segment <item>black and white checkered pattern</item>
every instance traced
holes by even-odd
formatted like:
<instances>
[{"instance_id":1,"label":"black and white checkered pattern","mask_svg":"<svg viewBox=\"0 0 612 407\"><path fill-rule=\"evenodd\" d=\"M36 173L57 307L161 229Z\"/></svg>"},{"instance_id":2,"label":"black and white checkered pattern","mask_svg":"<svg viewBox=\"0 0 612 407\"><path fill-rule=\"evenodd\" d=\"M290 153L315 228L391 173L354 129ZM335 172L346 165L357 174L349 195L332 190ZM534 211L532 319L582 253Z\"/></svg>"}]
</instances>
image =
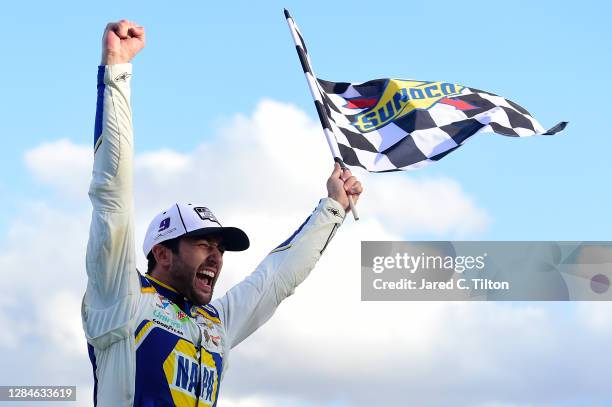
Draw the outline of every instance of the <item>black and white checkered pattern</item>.
<instances>
[{"instance_id":1,"label":"black and white checkered pattern","mask_svg":"<svg viewBox=\"0 0 612 407\"><path fill-rule=\"evenodd\" d=\"M408 109L410 113L401 115L383 126L369 131L361 131L354 124L358 114L367 114L370 107L359 108L347 106L352 100L381 98L394 79L379 79L360 84L330 82L316 78L312 69L306 47L297 26L286 10L287 19L306 78L314 100L316 108L333 155L348 165L361 167L372 172L384 172L419 168L436 161L458 148L469 138L478 132L493 132L508 136L521 137L539 134L552 135L564 129L568 122L562 122L547 131L523 108L514 102L494 94L476 89L455 85L461 92L448 97L452 103L435 103L425 108ZM471 108L463 109L453 106L463 102Z\"/></svg>"}]
</instances>

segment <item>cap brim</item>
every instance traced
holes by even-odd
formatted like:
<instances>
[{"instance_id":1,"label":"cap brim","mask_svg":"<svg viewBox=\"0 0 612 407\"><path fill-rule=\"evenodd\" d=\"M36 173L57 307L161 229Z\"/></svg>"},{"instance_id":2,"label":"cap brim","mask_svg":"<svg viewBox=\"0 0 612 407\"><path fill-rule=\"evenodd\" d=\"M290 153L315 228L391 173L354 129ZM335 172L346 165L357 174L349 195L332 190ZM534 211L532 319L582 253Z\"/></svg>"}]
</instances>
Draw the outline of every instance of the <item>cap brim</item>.
<instances>
[{"instance_id":1,"label":"cap brim","mask_svg":"<svg viewBox=\"0 0 612 407\"><path fill-rule=\"evenodd\" d=\"M221 236L224 246L227 251L242 251L248 249L250 245L249 239L245 232L238 228L234 227L210 227L195 230L187 233L182 236L193 237L199 237L208 236L214 234Z\"/></svg>"}]
</instances>

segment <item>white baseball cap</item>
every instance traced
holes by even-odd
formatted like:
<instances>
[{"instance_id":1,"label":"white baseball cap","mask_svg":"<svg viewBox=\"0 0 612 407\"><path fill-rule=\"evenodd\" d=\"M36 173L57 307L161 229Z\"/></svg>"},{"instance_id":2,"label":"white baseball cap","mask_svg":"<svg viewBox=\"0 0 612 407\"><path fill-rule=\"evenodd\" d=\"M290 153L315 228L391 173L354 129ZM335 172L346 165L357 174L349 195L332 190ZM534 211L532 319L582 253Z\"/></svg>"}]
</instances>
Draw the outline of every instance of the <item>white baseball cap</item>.
<instances>
[{"instance_id":1,"label":"white baseball cap","mask_svg":"<svg viewBox=\"0 0 612 407\"><path fill-rule=\"evenodd\" d=\"M183 204L177 203L159 214L151 221L146 233L143 245L143 251L146 257L150 253L154 245L158 244L164 241L183 236L203 236L214 234L221 236L225 249L229 251L239 251L246 250L250 244L248 237L245 232L238 228L232 227L222 227L220 223L210 210L206 207L189 204Z\"/></svg>"}]
</instances>

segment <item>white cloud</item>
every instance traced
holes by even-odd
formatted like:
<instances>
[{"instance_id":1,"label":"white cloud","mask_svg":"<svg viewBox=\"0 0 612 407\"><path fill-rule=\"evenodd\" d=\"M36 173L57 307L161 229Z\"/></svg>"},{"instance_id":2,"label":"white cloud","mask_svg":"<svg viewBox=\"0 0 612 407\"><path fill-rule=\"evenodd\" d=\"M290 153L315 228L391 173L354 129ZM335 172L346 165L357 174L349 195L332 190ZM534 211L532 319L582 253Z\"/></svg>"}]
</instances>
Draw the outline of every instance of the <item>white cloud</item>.
<instances>
[{"instance_id":1,"label":"white cloud","mask_svg":"<svg viewBox=\"0 0 612 407\"><path fill-rule=\"evenodd\" d=\"M404 174L380 174L374 178L369 176L368 189L369 199L365 199L362 205L364 213L373 215L393 231L400 234L428 233L441 236L460 238L477 235L485 230L490 222L489 216L481 209L476 206L472 199L463 192L459 184L453 180L444 178L421 180L412 179Z\"/></svg>"},{"instance_id":2,"label":"white cloud","mask_svg":"<svg viewBox=\"0 0 612 407\"><path fill-rule=\"evenodd\" d=\"M220 399L219 404L225 407L282 407L286 406L299 407L305 407L309 405L303 401L294 397L279 396L251 395L250 396L235 398L225 397L221 396Z\"/></svg>"},{"instance_id":3,"label":"white cloud","mask_svg":"<svg viewBox=\"0 0 612 407\"><path fill-rule=\"evenodd\" d=\"M21 339L29 334L31 330L29 325L26 320L17 320L11 311L18 312L20 305L16 298L12 298L7 296L0 296L0 309L4 310L4 312L0 312L0 326L4 327L0 331L0 348L8 351L18 349L21 343Z\"/></svg>"},{"instance_id":4,"label":"white cloud","mask_svg":"<svg viewBox=\"0 0 612 407\"><path fill-rule=\"evenodd\" d=\"M271 322L234 350L221 394L221 404L232 407L277 406L430 405L510 406L547 405L579 391L594 395L612 364L604 360L594 368L588 365L597 352L591 346L612 339L609 331L592 329L582 338L563 333L583 326L578 317L568 318L551 307L494 303L372 303L360 301L360 240L398 240L407 235L424 234L447 239L478 235L490 223L487 214L451 179L412 179L409 174L369 175L358 172L367 189L359 205L363 218L357 223L347 219L310 278L281 307ZM136 238L139 243L151 216L178 200L207 204L226 225L243 226L254 244L245 254L227 254L218 294L243 278L264 254L288 236L318 202L332 163L319 126L295 107L268 100L260 103L251 117L236 115L216 136L185 155L168 149L139 154L135 160ZM29 205L14 221L0 245L0 275L5 283L0 301L0 323L8 329L0 335L0 348L14 362L27 342L31 363L42 361L37 378L60 377L84 388L91 385L91 373L80 334L79 303L85 285L84 256L90 207L82 203L90 174L91 149L62 140L40 146L24 155L32 176L69 201L79 203L77 211L68 211L52 201ZM33 324L23 324L23 304L27 304L26 320ZM17 373L24 381L32 380L26 371ZM573 375L556 374L569 366ZM594 370L603 374L579 378ZM144 267L144 258L139 254L139 266ZM604 309L594 304L591 312ZM0 382L10 379L2 372ZM80 391L81 400L90 396Z\"/></svg>"},{"instance_id":5,"label":"white cloud","mask_svg":"<svg viewBox=\"0 0 612 407\"><path fill-rule=\"evenodd\" d=\"M75 145L65 138L57 141L45 143L31 150L27 151L24 158L27 168L36 180L72 197L86 194L88 183L91 177L91 171L93 160L93 148L87 146Z\"/></svg>"},{"instance_id":6,"label":"white cloud","mask_svg":"<svg viewBox=\"0 0 612 407\"><path fill-rule=\"evenodd\" d=\"M83 356L87 355L86 341L83 334L81 320L79 313L74 311L80 310L81 302L80 293L76 293L71 291L60 291L56 293L50 293L45 300L45 307L38 309L38 321L36 334L42 337L46 337L54 349L58 349L62 352L77 354Z\"/></svg>"},{"instance_id":7,"label":"white cloud","mask_svg":"<svg viewBox=\"0 0 612 407\"><path fill-rule=\"evenodd\" d=\"M87 386L92 377L91 369L87 364L85 341L82 332L80 316L80 299L85 288L84 265L88 217L86 213L70 213L50 207L47 203L27 204L0 240L0 279L3 283L0 304L0 321L3 333L0 337L0 350L5 368L0 371L0 382L8 384L71 385Z\"/></svg>"},{"instance_id":8,"label":"white cloud","mask_svg":"<svg viewBox=\"0 0 612 407\"><path fill-rule=\"evenodd\" d=\"M609 335L612 334L612 303L605 301L603 302L582 302L578 304L577 311L577 315L579 316L579 320L584 324L584 328L591 332L601 334L605 334Z\"/></svg>"},{"instance_id":9,"label":"white cloud","mask_svg":"<svg viewBox=\"0 0 612 407\"><path fill-rule=\"evenodd\" d=\"M251 117L235 116L228 126L220 129L218 137L197 147L191 154L183 154L167 149L137 155L135 163L137 208L149 218L162 207L168 206L177 200L204 202L214 210L223 210L222 220L234 212L267 214L274 205L280 205L284 214L295 216L311 209L313 198L325 194L324 183L331 169L331 159L319 125L309 119L305 113L293 106L265 100L259 104ZM478 234L488 225L488 215L475 205L455 181L449 179L415 180L404 174L372 175L356 170L368 190L360 204L364 218L374 218L398 235L422 232L435 235L460 237ZM25 158L28 167L36 179L63 193L85 195L90 175L92 153L90 147L74 145L65 139L44 144L26 153Z\"/></svg>"}]
</instances>

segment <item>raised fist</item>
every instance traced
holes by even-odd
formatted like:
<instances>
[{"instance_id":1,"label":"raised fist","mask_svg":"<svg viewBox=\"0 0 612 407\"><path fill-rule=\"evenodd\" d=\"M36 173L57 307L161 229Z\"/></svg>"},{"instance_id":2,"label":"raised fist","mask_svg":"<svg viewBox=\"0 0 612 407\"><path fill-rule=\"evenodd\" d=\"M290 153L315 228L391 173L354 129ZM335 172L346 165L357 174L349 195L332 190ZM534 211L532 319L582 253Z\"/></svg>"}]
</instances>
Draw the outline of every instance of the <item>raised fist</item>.
<instances>
[{"instance_id":1,"label":"raised fist","mask_svg":"<svg viewBox=\"0 0 612 407\"><path fill-rule=\"evenodd\" d=\"M125 20L118 21L107 24L102 41L102 56L101 65L109 65L127 63L145 46L145 32L144 27L138 25L133 22Z\"/></svg>"}]
</instances>

